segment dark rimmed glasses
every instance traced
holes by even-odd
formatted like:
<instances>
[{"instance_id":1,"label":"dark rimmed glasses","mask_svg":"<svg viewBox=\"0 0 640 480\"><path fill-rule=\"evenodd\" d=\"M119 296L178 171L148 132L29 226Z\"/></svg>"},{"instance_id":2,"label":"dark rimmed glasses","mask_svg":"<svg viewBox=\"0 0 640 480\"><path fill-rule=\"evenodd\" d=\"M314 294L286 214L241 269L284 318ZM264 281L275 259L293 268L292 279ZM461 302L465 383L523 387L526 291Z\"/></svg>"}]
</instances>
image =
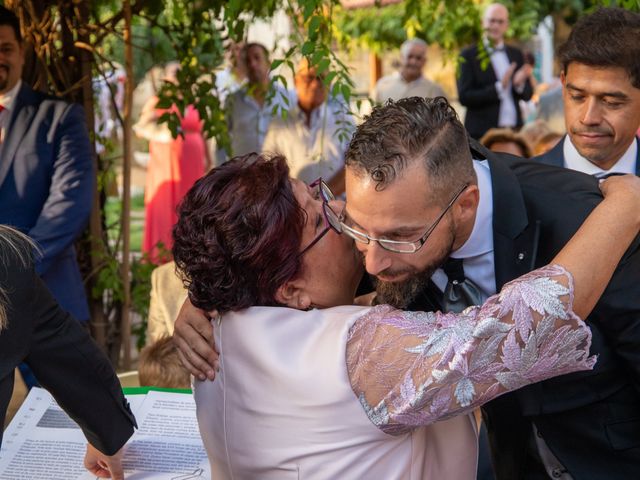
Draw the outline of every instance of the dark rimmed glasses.
<instances>
[{"instance_id":1,"label":"dark rimmed glasses","mask_svg":"<svg viewBox=\"0 0 640 480\"><path fill-rule=\"evenodd\" d=\"M458 191L432 224L418 240L412 241L399 241L384 239L380 239L374 238L347 225L341 221L341 227L340 232L344 233L352 238L358 243L368 244L372 241L376 242L385 250L396 253L414 253L420 250L424 245L441 220L454 204L459 197L467 188L470 185L466 182L463 187Z\"/></svg>"},{"instance_id":2,"label":"dark rimmed glasses","mask_svg":"<svg viewBox=\"0 0 640 480\"><path fill-rule=\"evenodd\" d=\"M317 199L322 200L322 206L325 223L325 227L321 233L316 236L314 240L301 251L298 255L300 257L322 239L331 229L340 234L342 231L340 219L339 215L330 207L329 202L335 200L335 196L327 184L320 178L311 183L308 187L318 189Z\"/></svg>"}]
</instances>

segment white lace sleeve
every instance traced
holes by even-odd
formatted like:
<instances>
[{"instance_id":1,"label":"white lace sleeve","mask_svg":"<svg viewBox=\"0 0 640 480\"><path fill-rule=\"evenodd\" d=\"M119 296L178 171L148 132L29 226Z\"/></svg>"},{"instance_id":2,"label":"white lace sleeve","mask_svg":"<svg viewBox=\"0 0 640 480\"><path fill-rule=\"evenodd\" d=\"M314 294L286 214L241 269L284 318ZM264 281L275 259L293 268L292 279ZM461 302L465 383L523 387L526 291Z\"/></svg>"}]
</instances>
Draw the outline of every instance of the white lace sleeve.
<instances>
[{"instance_id":1,"label":"white lace sleeve","mask_svg":"<svg viewBox=\"0 0 640 480\"><path fill-rule=\"evenodd\" d=\"M500 293L491 297L480 307L471 307L459 314L404 312L385 305L376 307L355 322L351 330L347 346L347 365L352 387L372 422L386 433L399 434L413 428L464 413L504 393L554 376L592 368L596 357L589 357L591 331L571 310L573 299L573 280L569 272L559 266L552 265L534 271L504 286Z\"/></svg>"}]
</instances>

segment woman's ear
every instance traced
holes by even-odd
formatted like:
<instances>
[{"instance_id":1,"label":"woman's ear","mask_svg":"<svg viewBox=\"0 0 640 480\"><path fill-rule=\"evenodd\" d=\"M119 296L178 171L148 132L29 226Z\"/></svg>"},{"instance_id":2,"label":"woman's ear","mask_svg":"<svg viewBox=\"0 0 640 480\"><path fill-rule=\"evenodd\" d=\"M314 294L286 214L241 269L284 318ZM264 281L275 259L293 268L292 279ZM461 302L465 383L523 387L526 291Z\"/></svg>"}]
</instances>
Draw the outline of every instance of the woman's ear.
<instances>
[{"instance_id":1,"label":"woman's ear","mask_svg":"<svg viewBox=\"0 0 640 480\"><path fill-rule=\"evenodd\" d=\"M311 299L304 288L304 283L302 279L298 278L299 279L290 280L286 282L278 288L275 294L275 298L278 303L285 305L291 308L302 310L306 310L310 308L311 304Z\"/></svg>"}]
</instances>

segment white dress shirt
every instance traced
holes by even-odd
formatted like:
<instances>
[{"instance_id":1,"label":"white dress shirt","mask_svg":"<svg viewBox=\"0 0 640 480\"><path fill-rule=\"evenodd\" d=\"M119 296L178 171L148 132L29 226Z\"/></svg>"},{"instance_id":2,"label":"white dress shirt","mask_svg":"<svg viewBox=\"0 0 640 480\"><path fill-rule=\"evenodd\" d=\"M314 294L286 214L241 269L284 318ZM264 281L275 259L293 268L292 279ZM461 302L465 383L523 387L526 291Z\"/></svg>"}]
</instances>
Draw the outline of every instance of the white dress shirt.
<instances>
[{"instance_id":1,"label":"white dress shirt","mask_svg":"<svg viewBox=\"0 0 640 480\"><path fill-rule=\"evenodd\" d=\"M291 176L308 183L312 182L320 177L326 180L331 179L344 166L344 153L354 128L354 122L350 115L344 113L344 106L338 101L330 100L312 111L310 117L310 123L307 127L305 113L301 111L297 104L290 109L286 119L276 118L271 123L263 145L263 152L277 153L285 156L289 164Z\"/></svg>"},{"instance_id":2,"label":"white dress shirt","mask_svg":"<svg viewBox=\"0 0 640 480\"><path fill-rule=\"evenodd\" d=\"M270 124L274 116L273 111L274 107L287 109L292 104L293 94L274 83L275 95L261 105L247 92L247 84L228 96L226 108L233 153L234 156L246 154L252 152L261 152L263 143Z\"/></svg>"},{"instance_id":3,"label":"white dress shirt","mask_svg":"<svg viewBox=\"0 0 640 480\"><path fill-rule=\"evenodd\" d=\"M493 235L493 197L490 168L487 161L474 160L473 164L477 178L479 193L479 203L471 235L462 246L451 254L451 258L462 258L465 276L475 283L480 289L484 299L496 293ZM447 283L447 277L442 269L437 269L431 280L443 291Z\"/></svg>"},{"instance_id":4,"label":"white dress shirt","mask_svg":"<svg viewBox=\"0 0 640 480\"><path fill-rule=\"evenodd\" d=\"M615 173L636 174L636 163L638 146L635 137L627 150L617 162L608 170L604 170L583 157L579 153L571 141L568 135L564 139L563 149L564 159L564 167L592 175L597 176L610 173Z\"/></svg>"},{"instance_id":5,"label":"white dress shirt","mask_svg":"<svg viewBox=\"0 0 640 480\"><path fill-rule=\"evenodd\" d=\"M512 85L510 81L505 89L502 86L502 79L509 68L511 63L504 49L504 43L498 45L493 49L487 45L488 50L491 51L490 58L497 80L495 84L496 90L500 99L500 105L498 121L498 126L510 128L516 126L517 122L517 115L515 102L512 93Z\"/></svg>"},{"instance_id":6,"label":"white dress shirt","mask_svg":"<svg viewBox=\"0 0 640 480\"><path fill-rule=\"evenodd\" d=\"M446 96L442 88L436 83L429 80L422 75L413 81L407 82L398 71L391 74L381 78L376 84L375 89L374 98L376 102L383 103L389 99L396 100L415 96L433 98L439 96Z\"/></svg>"},{"instance_id":7,"label":"white dress shirt","mask_svg":"<svg viewBox=\"0 0 640 480\"><path fill-rule=\"evenodd\" d=\"M15 86L10 90L0 95L0 105L5 108L0 113L0 143L4 142L5 135L5 131L8 125L9 120L12 110L13 112L16 97L21 86L22 81L19 79Z\"/></svg>"}]
</instances>

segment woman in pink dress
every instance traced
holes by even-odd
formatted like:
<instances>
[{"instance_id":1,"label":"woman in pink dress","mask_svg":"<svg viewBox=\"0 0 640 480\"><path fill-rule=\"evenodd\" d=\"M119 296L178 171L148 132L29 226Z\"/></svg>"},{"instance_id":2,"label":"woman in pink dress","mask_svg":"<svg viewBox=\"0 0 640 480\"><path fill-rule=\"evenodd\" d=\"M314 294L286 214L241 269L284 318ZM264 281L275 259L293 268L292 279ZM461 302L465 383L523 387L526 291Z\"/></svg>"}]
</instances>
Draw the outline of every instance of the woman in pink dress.
<instances>
[{"instance_id":1,"label":"woman in pink dress","mask_svg":"<svg viewBox=\"0 0 640 480\"><path fill-rule=\"evenodd\" d=\"M162 263L170 260L170 250L172 246L171 231L177 220L176 208L186 193L209 166L209 158L202 132L202 124L197 110L190 104L181 118L181 134L174 138L165 124L158 124L158 119L167 111L177 112L175 106L170 109L156 109L158 98L154 96L147 103L143 109L140 120L135 129L138 135L149 140L149 150L150 156L147 168L145 187L145 224L142 251L148 253L152 261Z\"/></svg>"}]
</instances>

